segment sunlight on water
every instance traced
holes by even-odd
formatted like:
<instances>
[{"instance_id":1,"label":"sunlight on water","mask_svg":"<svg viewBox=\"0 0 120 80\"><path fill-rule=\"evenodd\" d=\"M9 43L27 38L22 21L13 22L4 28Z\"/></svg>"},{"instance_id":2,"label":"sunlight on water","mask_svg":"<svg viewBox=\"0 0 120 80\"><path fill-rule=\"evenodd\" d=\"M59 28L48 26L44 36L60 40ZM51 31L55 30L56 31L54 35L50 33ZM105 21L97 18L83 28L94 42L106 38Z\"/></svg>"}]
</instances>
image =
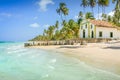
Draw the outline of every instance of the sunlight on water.
<instances>
[{"instance_id":1,"label":"sunlight on water","mask_svg":"<svg viewBox=\"0 0 120 80\"><path fill-rule=\"evenodd\" d=\"M85 63L78 60L74 58L68 57L59 53L51 52L44 51L39 49L30 49L24 48L22 43L1 43L0 46L0 80L120 80L120 76L109 72L94 68L85 64Z\"/></svg>"}]
</instances>

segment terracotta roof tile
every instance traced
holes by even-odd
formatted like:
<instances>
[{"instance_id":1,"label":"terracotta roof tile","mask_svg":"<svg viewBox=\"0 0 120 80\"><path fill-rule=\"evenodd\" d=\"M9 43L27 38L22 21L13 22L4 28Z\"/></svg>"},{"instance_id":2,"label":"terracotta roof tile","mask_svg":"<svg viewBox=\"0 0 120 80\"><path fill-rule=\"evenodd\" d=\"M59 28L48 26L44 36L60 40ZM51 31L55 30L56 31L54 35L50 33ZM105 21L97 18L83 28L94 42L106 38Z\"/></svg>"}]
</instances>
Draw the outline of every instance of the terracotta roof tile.
<instances>
[{"instance_id":1,"label":"terracotta roof tile","mask_svg":"<svg viewBox=\"0 0 120 80\"><path fill-rule=\"evenodd\" d=\"M101 27L114 28L115 28L117 27L113 25L113 24L106 21L96 20L89 20L90 22L96 26Z\"/></svg>"}]
</instances>

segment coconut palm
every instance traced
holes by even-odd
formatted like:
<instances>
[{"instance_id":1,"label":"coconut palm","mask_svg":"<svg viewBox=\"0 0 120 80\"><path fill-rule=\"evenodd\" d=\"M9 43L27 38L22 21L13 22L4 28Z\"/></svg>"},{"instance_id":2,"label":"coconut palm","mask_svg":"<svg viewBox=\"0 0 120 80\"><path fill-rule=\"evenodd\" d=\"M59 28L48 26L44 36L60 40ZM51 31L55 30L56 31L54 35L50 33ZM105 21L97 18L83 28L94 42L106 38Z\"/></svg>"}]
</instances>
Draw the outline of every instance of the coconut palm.
<instances>
[{"instance_id":1,"label":"coconut palm","mask_svg":"<svg viewBox=\"0 0 120 80\"><path fill-rule=\"evenodd\" d=\"M84 13L85 15L85 8L89 5L88 0L82 0L81 5L83 7Z\"/></svg>"},{"instance_id":2,"label":"coconut palm","mask_svg":"<svg viewBox=\"0 0 120 80\"><path fill-rule=\"evenodd\" d=\"M63 14L64 16L68 15L69 11L69 9L67 8L65 3L61 3L60 2L59 7L60 8L56 9L57 13L61 16L62 22L63 20Z\"/></svg>"},{"instance_id":3,"label":"coconut palm","mask_svg":"<svg viewBox=\"0 0 120 80\"><path fill-rule=\"evenodd\" d=\"M55 28L54 26L50 26L48 29L48 36L50 40L53 38L53 35Z\"/></svg>"},{"instance_id":4,"label":"coconut palm","mask_svg":"<svg viewBox=\"0 0 120 80\"><path fill-rule=\"evenodd\" d=\"M107 21L107 14L102 14L102 16L101 16L103 21Z\"/></svg>"},{"instance_id":5,"label":"coconut palm","mask_svg":"<svg viewBox=\"0 0 120 80\"><path fill-rule=\"evenodd\" d=\"M54 36L55 40L59 40L61 35L60 36L60 32L61 31L57 30L56 29L55 34Z\"/></svg>"},{"instance_id":6,"label":"coconut palm","mask_svg":"<svg viewBox=\"0 0 120 80\"><path fill-rule=\"evenodd\" d=\"M55 25L55 29L56 27L58 31L59 25L59 21L56 21Z\"/></svg>"},{"instance_id":7,"label":"coconut palm","mask_svg":"<svg viewBox=\"0 0 120 80\"><path fill-rule=\"evenodd\" d=\"M83 15L82 11L80 11L78 17L81 18L83 17Z\"/></svg>"},{"instance_id":8,"label":"coconut palm","mask_svg":"<svg viewBox=\"0 0 120 80\"><path fill-rule=\"evenodd\" d=\"M94 17L94 13L93 9L96 5L96 0L89 0L89 5L92 9L92 13Z\"/></svg>"},{"instance_id":9,"label":"coconut palm","mask_svg":"<svg viewBox=\"0 0 120 80\"><path fill-rule=\"evenodd\" d=\"M99 8L101 4L100 1L102 0L97 0L98 8L98 20L99 18Z\"/></svg>"},{"instance_id":10,"label":"coconut palm","mask_svg":"<svg viewBox=\"0 0 120 80\"><path fill-rule=\"evenodd\" d=\"M87 12L85 15L85 18L88 19L94 19L93 14L91 12Z\"/></svg>"},{"instance_id":11,"label":"coconut palm","mask_svg":"<svg viewBox=\"0 0 120 80\"><path fill-rule=\"evenodd\" d=\"M116 4L115 10L119 9L120 11L120 0L112 0L113 3L117 3Z\"/></svg>"},{"instance_id":12,"label":"coconut palm","mask_svg":"<svg viewBox=\"0 0 120 80\"><path fill-rule=\"evenodd\" d=\"M105 0L104 7L104 15L105 13L105 8L109 5L110 1L109 0Z\"/></svg>"},{"instance_id":13,"label":"coconut palm","mask_svg":"<svg viewBox=\"0 0 120 80\"><path fill-rule=\"evenodd\" d=\"M113 3L116 3L114 16L113 21L116 25L120 26L120 0L112 0Z\"/></svg>"},{"instance_id":14,"label":"coconut palm","mask_svg":"<svg viewBox=\"0 0 120 80\"><path fill-rule=\"evenodd\" d=\"M99 6L103 7L102 8L102 14L105 14L105 7L109 5L109 0L98 0L99 2Z\"/></svg>"},{"instance_id":15,"label":"coconut palm","mask_svg":"<svg viewBox=\"0 0 120 80\"><path fill-rule=\"evenodd\" d=\"M107 18L108 23L109 22L112 22L112 17L109 15Z\"/></svg>"}]
</instances>

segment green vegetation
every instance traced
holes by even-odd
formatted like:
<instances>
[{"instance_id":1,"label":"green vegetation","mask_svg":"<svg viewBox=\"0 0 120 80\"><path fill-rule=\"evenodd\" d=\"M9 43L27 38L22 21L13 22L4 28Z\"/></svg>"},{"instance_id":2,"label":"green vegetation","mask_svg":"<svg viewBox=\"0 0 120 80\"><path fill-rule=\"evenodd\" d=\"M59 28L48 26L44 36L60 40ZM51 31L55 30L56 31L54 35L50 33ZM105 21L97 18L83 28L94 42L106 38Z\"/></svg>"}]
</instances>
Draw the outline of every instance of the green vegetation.
<instances>
[{"instance_id":1,"label":"green vegetation","mask_svg":"<svg viewBox=\"0 0 120 80\"><path fill-rule=\"evenodd\" d=\"M48 27L47 31L46 28L43 33L43 35L40 35L36 37L33 39L31 40L38 40L36 41L40 40L44 40L42 41L49 40L64 40L76 38L79 38L79 28L80 28L78 24L78 23L71 19L67 22L64 20L62 22L62 26L64 26L60 29L58 29L59 23L60 22L56 21L56 24L52 26Z\"/></svg>"},{"instance_id":2,"label":"green vegetation","mask_svg":"<svg viewBox=\"0 0 120 80\"><path fill-rule=\"evenodd\" d=\"M66 22L66 17L69 13L69 9L68 9L66 4L62 2L61 4L60 2L58 9L57 7L56 12L60 15L62 22L58 21L55 21L57 22L53 25L48 27L49 28L44 30L43 35L40 35L31 40L41 41L41 40L43 41L47 40L45 41L52 40L62 40L75 39L79 38L79 33L80 25L83 19L83 18L88 19L95 19L94 16L94 11L93 9L96 5L98 8L98 13L99 15L100 9L101 7L102 11L102 16L101 16L103 21L107 21L114 24L114 25L119 26L120 26L120 0L113 0L111 1L115 4L114 15L112 16L105 14L105 8L109 5L110 1L111 0L82 0L80 4L81 7L82 5L84 13L84 15L82 11L79 12L78 19L79 20L75 21L72 19L71 19L67 21ZM85 9L86 8L88 7L91 7L91 12L86 12ZM98 15L98 20L100 16ZM61 26L63 27L58 27Z\"/></svg>"}]
</instances>

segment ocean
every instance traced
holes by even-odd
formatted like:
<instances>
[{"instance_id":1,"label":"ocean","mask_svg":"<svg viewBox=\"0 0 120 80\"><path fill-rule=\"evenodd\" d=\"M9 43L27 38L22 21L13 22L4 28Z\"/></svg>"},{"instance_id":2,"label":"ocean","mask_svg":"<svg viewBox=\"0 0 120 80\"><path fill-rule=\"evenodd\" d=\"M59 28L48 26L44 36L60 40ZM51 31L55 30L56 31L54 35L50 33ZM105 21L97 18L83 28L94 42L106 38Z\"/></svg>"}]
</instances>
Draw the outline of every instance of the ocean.
<instances>
[{"instance_id":1,"label":"ocean","mask_svg":"<svg viewBox=\"0 0 120 80\"><path fill-rule=\"evenodd\" d=\"M68 56L54 51L47 51L39 49L25 48L24 47L24 43L20 43L6 42L2 43L0 43L0 80L120 80L120 75L115 74L111 72L108 72L104 70L98 69L89 65L88 65L81 61L73 57Z\"/></svg>"}]
</instances>

